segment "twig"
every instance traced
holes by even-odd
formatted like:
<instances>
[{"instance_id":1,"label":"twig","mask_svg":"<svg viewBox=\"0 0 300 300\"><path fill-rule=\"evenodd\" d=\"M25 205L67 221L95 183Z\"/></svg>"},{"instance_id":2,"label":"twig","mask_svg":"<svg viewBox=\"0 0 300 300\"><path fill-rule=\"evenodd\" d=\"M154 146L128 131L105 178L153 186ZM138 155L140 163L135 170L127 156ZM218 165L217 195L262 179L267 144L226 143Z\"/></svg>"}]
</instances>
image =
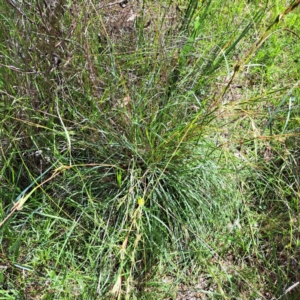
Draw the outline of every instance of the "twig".
<instances>
[{"instance_id":1,"label":"twig","mask_svg":"<svg viewBox=\"0 0 300 300\"><path fill-rule=\"evenodd\" d=\"M20 73L31 74L37 74L40 72L34 71L26 71L21 69L14 66L6 65L0 63L0 66L8 68L12 70Z\"/></svg>"}]
</instances>

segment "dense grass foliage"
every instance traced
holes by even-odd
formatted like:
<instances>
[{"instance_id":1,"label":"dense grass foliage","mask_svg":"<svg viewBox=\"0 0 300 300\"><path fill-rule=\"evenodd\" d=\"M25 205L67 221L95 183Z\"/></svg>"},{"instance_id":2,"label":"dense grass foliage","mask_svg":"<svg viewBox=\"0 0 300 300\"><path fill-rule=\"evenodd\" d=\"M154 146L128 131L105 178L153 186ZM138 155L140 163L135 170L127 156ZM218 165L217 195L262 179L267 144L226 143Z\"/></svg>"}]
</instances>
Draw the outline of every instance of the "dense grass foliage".
<instances>
[{"instance_id":1,"label":"dense grass foliage","mask_svg":"<svg viewBox=\"0 0 300 300\"><path fill-rule=\"evenodd\" d=\"M300 34L299 1L194 1L65 1L0 1L0 76L1 116L0 188L2 202L0 208L0 299L299 299L299 227L300 101L299 84Z\"/></svg>"}]
</instances>

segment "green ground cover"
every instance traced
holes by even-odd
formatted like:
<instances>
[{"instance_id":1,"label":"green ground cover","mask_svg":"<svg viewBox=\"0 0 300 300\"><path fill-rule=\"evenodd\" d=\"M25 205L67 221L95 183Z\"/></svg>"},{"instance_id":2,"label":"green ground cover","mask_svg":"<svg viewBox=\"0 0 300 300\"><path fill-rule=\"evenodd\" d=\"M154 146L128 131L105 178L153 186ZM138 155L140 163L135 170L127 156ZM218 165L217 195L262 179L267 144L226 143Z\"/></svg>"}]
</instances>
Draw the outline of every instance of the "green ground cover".
<instances>
[{"instance_id":1,"label":"green ground cover","mask_svg":"<svg viewBox=\"0 0 300 300\"><path fill-rule=\"evenodd\" d=\"M300 97L300 1L222 1L218 0L154 1L91 1L0 1L0 113L0 196L0 299L300 299L300 255L299 216L300 178Z\"/></svg>"}]
</instances>

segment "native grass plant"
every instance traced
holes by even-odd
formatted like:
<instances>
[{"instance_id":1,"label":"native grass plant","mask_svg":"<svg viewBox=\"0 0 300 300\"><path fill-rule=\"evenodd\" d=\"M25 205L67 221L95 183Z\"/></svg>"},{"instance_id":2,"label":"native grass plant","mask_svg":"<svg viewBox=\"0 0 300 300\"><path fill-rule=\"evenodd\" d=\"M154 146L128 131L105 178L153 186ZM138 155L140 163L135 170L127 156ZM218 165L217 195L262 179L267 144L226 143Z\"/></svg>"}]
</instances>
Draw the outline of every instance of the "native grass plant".
<instances>
[{"instance_id":1,"label":"native grass plant","mask_svg":"<svg viewBox=\"0 0 300 300\"><path fill-rule=\"evenodd\" d=\"M38 2L1 1L1 113L3 117L1 123L1 247L0 294L7 299L25 298L64 299L162 299L186 297L204 299L270 299L292 297L297 298L299 243L298 219L299 195L299 49L299 2L278 1L274 6L266 0L262 3L242 1L186 1L158 3L154 1L127 1L123 3L83 1L75 2L61 0Z\"/></svg>"}]
</instances>

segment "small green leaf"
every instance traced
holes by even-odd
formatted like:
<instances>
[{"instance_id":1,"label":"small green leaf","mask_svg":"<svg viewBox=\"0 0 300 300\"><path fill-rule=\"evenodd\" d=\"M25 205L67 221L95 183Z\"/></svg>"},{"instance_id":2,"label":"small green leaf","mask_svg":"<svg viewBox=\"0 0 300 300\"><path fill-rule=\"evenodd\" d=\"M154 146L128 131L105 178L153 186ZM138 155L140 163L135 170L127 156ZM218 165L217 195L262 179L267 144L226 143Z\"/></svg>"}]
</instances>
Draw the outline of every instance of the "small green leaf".
<instances>
[{"instance_id":1,"label":"small green leaf","mask_svg":"<svg viewBox=\"0 0 300 300\"><path fill-rule=\"evenodd\" d=\"M117 182L119 187L123 186L122 185L122 170L118 169L116 175Z\"/></svg>"}]
</instances>

